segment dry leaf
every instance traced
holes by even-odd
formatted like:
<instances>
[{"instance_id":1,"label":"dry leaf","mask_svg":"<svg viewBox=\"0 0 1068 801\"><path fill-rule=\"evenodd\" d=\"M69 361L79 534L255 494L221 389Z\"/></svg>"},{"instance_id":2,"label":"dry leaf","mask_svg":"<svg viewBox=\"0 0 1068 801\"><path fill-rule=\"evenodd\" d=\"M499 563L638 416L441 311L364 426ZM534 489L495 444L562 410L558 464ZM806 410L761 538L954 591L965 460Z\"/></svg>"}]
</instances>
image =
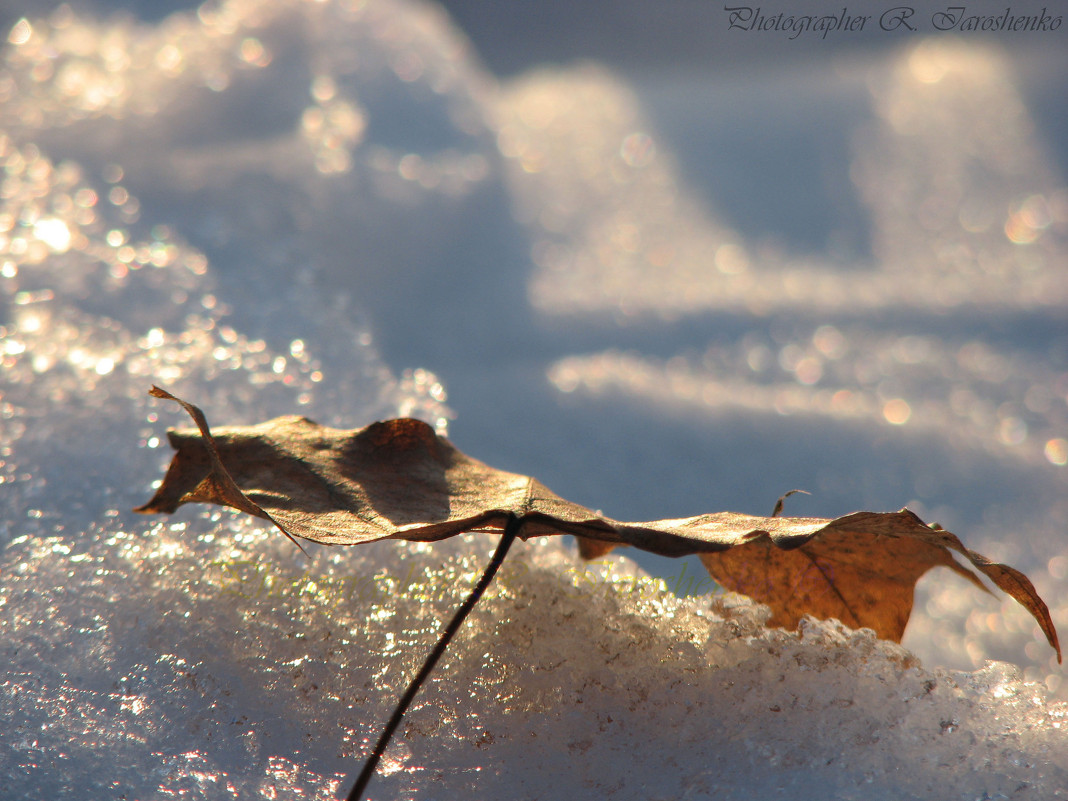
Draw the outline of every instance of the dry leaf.
<instances>
[{"instance_id":1,"label":"dry leaf","mask_svg":"<svg viewBox=\"0 0 1068 801\"><path fill-rule=\"evenodd\" d=\"M1046 606L1024 574L966 549L953 534L927 525L908 510L889 513L858 512L834 520L754 516L725 512L680 519L633 523L617 522L559 497L535 479L498 470L463 454L425 423L410 419L389 420L351 431L324 427L301 417L283 417L254 426L209 429L199 409L154 386L151 395L180 402L197 424L197 429L169 431L170 442L177 452L157 493L139 512L172 512L183 503L208 502L229 506L273 521L285 534L327 544L353 544L389 538L431 542L469 531L501 531L513 514L521 520L520 538L564 533L578 535L583 556L597 555L622 544L669 556L699 554L712 576L726 588L749 595L773 608L772 624L793 628L803 614L839 619L851 626L872 628L883 638L900 640L912 609L914 584L930 567L945 566L983 586L977 575L952 557L955 551L1031 612L1060 658L1058 638Z\"/></svg>"}]
</instances>

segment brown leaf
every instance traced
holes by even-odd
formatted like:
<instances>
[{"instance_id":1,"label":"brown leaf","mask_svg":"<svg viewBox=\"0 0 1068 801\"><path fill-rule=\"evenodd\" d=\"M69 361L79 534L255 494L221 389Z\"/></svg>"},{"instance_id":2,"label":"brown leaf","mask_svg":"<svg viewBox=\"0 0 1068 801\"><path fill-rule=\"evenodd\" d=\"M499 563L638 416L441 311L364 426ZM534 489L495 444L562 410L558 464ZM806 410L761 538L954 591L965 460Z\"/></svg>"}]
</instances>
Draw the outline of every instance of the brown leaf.
<instances>
[{"instance_id":1,"label":"brown leaf","mask_svg":"<svg viewBox=\"0 0 1068 801\"><path fill-rule=\"evenodd\" d=\"M700 555L711 576L725 588L748 595L774 610L768 624L793 629L805 613L821 618L836 618L854 628L871 627L881 638L900 641L911 613L915 583L932 567L947 566L985 589L972 572L959 565L946 548L907 535L873 535L862 522L854 528L843 529L827 526L799 547L788 550L776 546L772 537L760 537L729 551ZM896 515L886 514L874 519L903 532L922 523L905 509Z\"/></svg>"},{"instance_id":2,"label":"brown leaf","mask_svg":"<svg viewBox=\"0 0 1068 801\"><path fill-rule=\"evenodd\" d=\"M387 538L434 541L469 531L502 529L511 511L526 517L524 537L608 527L592 511L559 498L536 480L495 469L464 455L422 421L407 419L386 420L354 431L328 428L298 416L281 417L255 426L215 428L209 435L198 408L182 403L198 423L198 429L170 430L167 437L177 452L157 493L136 512L173 512L184 503L205 502L229 506L272 520L285 532L324 544L355 544ZM153 396L178 400L165 391L153 387Z\"/></svg>"},{"instance_id":3,"label":"brown leaf","mask_svg":"<svg viewBox=\"0 0 1068 801\"><path fill-rule=\"evenodd\" d=\"M209 429L199 409L154 386L151 395L180 402L197 424L197 429L169 431L170 443L177 450L160 489L138 512L172 512L184 503L207 502L229 506L273 521L285 534L327 544L353 544L389 538L431 542L469 531L502 530L512 514L521 519L520 538L557 534L576 534L583 557L598 556L622 544L669 556L699 554L714 579L729 589L749 595L773 608L772 624L793 628L803 614L839 619L851 626L873 628L881 637L900 641L911 612L915 582L931 567L945 566L983 586L976 574L953 559L954 550L1032 613L1060 658L1060 647L1046 606L1024 574L967 550L953 534L928 526L908 510L890 513L857 512L834 520L754 516L725 512L680 519L635 523L618 522L560 498L535 479L495 469L460 452L425 423L410 419L387 420L354 430L330 429L298 416L283 417L254 426Z\"/></svg>"}]
</instances>

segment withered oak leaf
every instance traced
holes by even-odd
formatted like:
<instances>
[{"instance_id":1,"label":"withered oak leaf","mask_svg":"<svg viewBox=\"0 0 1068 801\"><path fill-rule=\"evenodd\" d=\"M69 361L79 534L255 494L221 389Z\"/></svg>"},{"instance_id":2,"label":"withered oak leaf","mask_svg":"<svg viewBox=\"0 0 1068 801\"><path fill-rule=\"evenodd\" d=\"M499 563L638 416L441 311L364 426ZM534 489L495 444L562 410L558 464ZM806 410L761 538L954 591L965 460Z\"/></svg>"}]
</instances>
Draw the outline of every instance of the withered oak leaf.
<instances>
[{"instance_id":1,"label":"withered oak leaf","mask_svg":"<svg viewBox=\"0 0 1068 801\"><path fill-rule=\"evenodd\" d=\"M668 556L698 554L714 579L729 590L745 594L772 608L771 624L793 629L803 615L838 619L850 626L872 628L881 637L899 642L911 613L915 582L932 567L944 566L986 589L974 571L955 560L955 552L1032 613L1060 660L1060 642L1046 606L1025 574L969 550L953 534L925 523L908 509L889 513L858 512L834 519L768 517L722 512L684 518L631 523L617 521L559 497L534 478L495 469L464 454L422 421L396 418L353 430L330 429L298 416L281 417L256 425L210 429L200 409L154 386L151 395L181 403L198 427L167 432L176 453L154 498L136 510L143 513L172 512L184 503L207 502L231 507L269 520L289 536L332 545L358 544L387 538L433 542L469 531L501 531L513 515L521 520L520 539L557 534L575 534L586 559L625 545Z\"/></svg>"}]
</instances>

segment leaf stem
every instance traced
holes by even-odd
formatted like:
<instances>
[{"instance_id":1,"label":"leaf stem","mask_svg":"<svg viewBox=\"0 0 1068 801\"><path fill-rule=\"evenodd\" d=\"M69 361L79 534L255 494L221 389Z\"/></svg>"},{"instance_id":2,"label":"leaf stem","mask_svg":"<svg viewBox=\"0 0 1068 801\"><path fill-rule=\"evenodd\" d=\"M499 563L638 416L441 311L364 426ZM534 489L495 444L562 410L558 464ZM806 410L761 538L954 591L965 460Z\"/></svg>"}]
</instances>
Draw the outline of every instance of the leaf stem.
<instances>
[{"instance_id":1,"label":"leaf stem","mask_svg":"<svg viewBox=\"0 0 1068 801\"><path fill-rule=\"evenodd\" d=\"M406 711L444 653L449 643L490 584L508 552L522 525L523 519L510 513L499 544L479 581L458 609L396 706L379 739L364 765L351 791L347 797L347 801L362 801L367 786L383 754Z\"/></svg>"}]
</instances>

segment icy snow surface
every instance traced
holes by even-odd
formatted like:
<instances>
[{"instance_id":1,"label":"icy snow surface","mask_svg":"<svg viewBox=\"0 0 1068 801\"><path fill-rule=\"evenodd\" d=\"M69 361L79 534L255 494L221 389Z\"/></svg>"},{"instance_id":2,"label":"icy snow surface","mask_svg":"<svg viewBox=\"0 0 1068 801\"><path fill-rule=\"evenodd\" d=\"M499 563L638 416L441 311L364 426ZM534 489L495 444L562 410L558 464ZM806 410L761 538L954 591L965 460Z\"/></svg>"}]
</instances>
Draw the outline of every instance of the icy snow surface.
<instances>
[{"instance_id":1,"label":"icy snow surface","mask_svg":"<svg viewBox=\"0 0 1068 801\"><path fill-rule=\"evenodd\" d=\"M1064 135L1052 121L1064 90L1064 39L900 39L888 47L832 50L830 57L708 71L708 64L630 60L622 43L613 61L517 70L497 29L471 27L472 46L440 7L404 2L234 0L146 23L66 7L0 11L7 33L0 76L0 799L334 798L343 791L410 674L487 559L494 542L474 536L428 547L395 543L300 553L278 533L226 511L194 508L161 520L133 515L170 457L162 434L182 416L144 393L155 382L200 404L213 422L235 424L293 412L347 428L396 414L423 417L485 462L536 475L565 496L623 519L651 519L723 509L765 513L783 490L805 487L786 512L819 516L908 505L987 554L1027 570L1068 633L1068 360ZM657 580L621 555L584 568L563 540L521 543L407 717L371 787L371 798L862 799L1068 798L1068 687L1027 613L937 571L921 584L905 649L831 623L807 622L796 635L762 628L763 610L736 596L684 597L700 565L639 559ZM715 8L689 26L723 25Z\"/></svg>"}]
</instances>

